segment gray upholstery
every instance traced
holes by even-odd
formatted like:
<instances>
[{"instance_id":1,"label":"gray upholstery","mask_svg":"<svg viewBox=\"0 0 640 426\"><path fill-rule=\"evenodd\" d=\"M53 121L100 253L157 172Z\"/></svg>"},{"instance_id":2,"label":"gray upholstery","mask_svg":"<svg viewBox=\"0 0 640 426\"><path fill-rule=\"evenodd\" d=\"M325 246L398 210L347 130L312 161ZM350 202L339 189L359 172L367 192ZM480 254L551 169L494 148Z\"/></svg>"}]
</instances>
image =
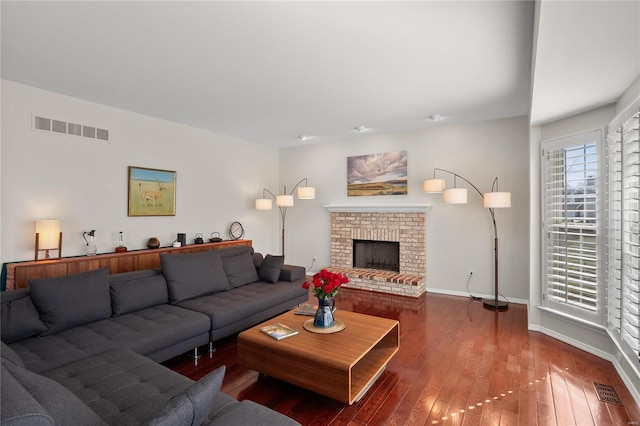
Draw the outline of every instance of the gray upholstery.
<instances>
[{"instance_id":1,"label":"gray upholstery","mask_svg":"<svg viewBox=\"0 0 640 426\"><path fill-rule=\"evenodd\" d=\"M276 256L267 254L264 259L260 266L259 271L259 278L264 281L274 283L278 281L284 264L284 256Z\"/></svg>"},{"instance_id":2,"label":"gray upholstery","mask_svg":"<svg viewBox=\"0 0 640 426\"><path fill-rule=\"evenodd\" d=\"M122 347L143 355L148 355L194 337L198 338L196 345L190 345L179 354L200 345L206 344L209 340L210 319L203 314L169 305L160 305L155 307L62 331L55 335L28 339L11 345L24 361L28 369L38 372L57 367L66 362L78 360L98 354L105 350Z\"/></svg>"},{"instance_id":3,"label":"gray upholstery","mask_svg":"<svg viewBox=\"0 0 640 426\"><path fill-rule=\"evenodd\" d=\"M306 278L306 272L304 267L289 265L284 265L281 272L280 279L281 281L285 281L294 282L299 281L301 285Z\"/></svg>"},{"instance_id":4,"label":"gray upholstery","mask_svg":"<svg viewBox=\"0 0 640 426\"><path fill-rule=\"evenodd\" d=\"M298 283L280 281L275 283L256 282L222 292L204 296L182 302L178 306L191 310L204 313L211 318L211 339L216 340L230 335L284 311L308 299L308 292Z\"/></svg>"},{"instance_id":5,"label":"gray upholstery","mask_svg":"<svg viewBox=\"0 0 640 426\"><path fill-rule=\"evenodd\" d=\"M230 287L234 288L260 280L254 265L252 255L248 250L247 250L233 256L226 256L222 258L223 267L229 283Z\"/></svg>"},{"instance_id":6,"label":"gray upholstery","mask_svg":"<svg viewBox=\"0 0 640 426\"><path fill-rule=\"evenodd\" d=\"M40 314L40 318L47 328L41 335L49 335L76 326L111 317L111 300L109 291L108 268L103 268L94 271L48 279L33 279L29 281L33 301Z\"/></svg>"},{"instance_id":7,"label":"gray upholstery","mask_svg":"<svg viewBox=\"0 0 640 426\"><path fill-rule=\"evenodd\" d=\"M239 402L219 391L224 377L224 366L195 382L157 363L247 328L307 300L308 292L301 288L300 272L304 280L304 268L284 267L279 281L273 284L259 280L258 268L263 256L254 254L252 247L240 246L208 252L164 257L162 270L146 270L108 276L105 269L48 280L32 280L34 292L27 290L0 292L2 307L2 338L16 339L7 346L4 341L0 344L2 409L0 413L2 425L107 424L171 426L212 424L229 425L298 425L294 421L263 406L247 401ZM227 274L235 287L230 289ZM168 304L168 300L181 302L176 305Z\"/></svg>"},{"instance_id":8,"label":"gray upholstery","mask_svg":"<svg viewBox=\"0 0 640 426\"><path fill-rule=\"evenodd\" d=\"M48 329L40 319L38 311L34 305L30 296L26 296L1 305L1 322L3 325L0 334L2 340L8 343L35 335Z\"/></svg>"},{"instance_id":9,"label":"gray upholstery","mask_svg":"<svg viewBox=\"0 0 640 426\"><path fill-rule=\"evenodd\" d=\"M210 426L270 426L274 425L289 426L295 426L300 424L293 420L277 412L248 400L244 400L234 405L223 412L210 419L205 425Z\"/></svg>"},{"instance_id":10,"label":"gray upholstery","mask_svg":"<svg viewBox=\"0 0 640 426\"><path fill-rule=\"evenodd\" d=\"M163 275L156 275L128 280L110 280L110 290L113 316L119 316L128 313L168 303L169 301L167 285L166 281Z\"/></svg>"},{"instance_id":11,"label":"gray upholstery","mask_svg":"<svg viewBox=\"0 0 640 426\"><path fill-rule=\"evenodd\" d=\"M0 424L10 426L53 426L54 422L52 418L49 414L38 402L5 367L5 362L3 361L0 367L0 399L2 402L2 406L0 410Z\"/></svg>"},{"instance_id":12,"label":"gray upholstery","mask_svg":"<svg viewBox=\"0 0 640 426\"><path fill-rule=\"evenodd\" d=\"M106 424L90 408L76 397L70 390L56 382L40 375L31 372L25 369L12 364L3 362L2 369L3 376L8 375L23 388L24 388L53 421L53 423L62 425L67 424L71 425L74 424L89 426ZM34 405L32 406L37 409L38 416L40 416L40 408ZM2 404L4 409L6 404Z\"/></svg>"},{"instance_id":13,"label":"gray upholstery","mask_svg":"<svg viewBox=\"0 0 640 426\"><path fill-rule=\"evenodd\" d=\"M176 303L211 293L228 289L229 285L218 250L184 254L160 254L163 273L167 281L171 303Z\"/></svg>"},{"instance_id":14,"label":"gray upholstery","mask_svg":"<svg viewBox=\"0 0 640 426\"><path fill-rule=\"evenodd\" d=\"M59 383L71 391L83 402L108 423L116 425L145 424L160 413L169 400L190 388L193 381L146 358L124 349L115 349L41 374ZM189 425L193 413L189 419Z\"/></svg>"},{"instance_id":15,"label":"gray upholstery","mask_svg":"<svg viewBox=\"0 0 640 426\"><path fill-rule=\"evenodd\" d=\"M17 366L24 368L25 366L22 360L16 352L7 345L4 342L0 341L0 357L7 362L9 362Z\"/></svg>"}]
</instances>

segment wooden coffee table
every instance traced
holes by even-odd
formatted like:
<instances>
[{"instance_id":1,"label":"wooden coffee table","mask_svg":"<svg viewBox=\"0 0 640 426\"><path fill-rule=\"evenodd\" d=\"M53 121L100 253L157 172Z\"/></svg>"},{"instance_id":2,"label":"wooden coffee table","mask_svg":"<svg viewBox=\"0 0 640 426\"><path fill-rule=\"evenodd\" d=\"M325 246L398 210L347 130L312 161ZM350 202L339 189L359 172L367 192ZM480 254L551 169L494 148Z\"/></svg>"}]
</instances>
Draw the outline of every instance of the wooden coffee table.
<instances>
[{"instance_id":1,"label":"wooden coffee table","mask_svg":"<svg viewBox=\"0 0 640 426\"><path fill-rule=\"evenodd\" d=\"M238 363L265 374L310 390L348 404L358 401L384 370L388 362L399 349L399 321L356 313L337 310L334 317L346 323L345 330L332 334L317 334L303 329L303 323L312 317L294 314L290 311L238 334ZM274 323L281 323L297 330L299 334L280 340L276 340L259 331L260 327Z\"/></svg>"}]
</instances>

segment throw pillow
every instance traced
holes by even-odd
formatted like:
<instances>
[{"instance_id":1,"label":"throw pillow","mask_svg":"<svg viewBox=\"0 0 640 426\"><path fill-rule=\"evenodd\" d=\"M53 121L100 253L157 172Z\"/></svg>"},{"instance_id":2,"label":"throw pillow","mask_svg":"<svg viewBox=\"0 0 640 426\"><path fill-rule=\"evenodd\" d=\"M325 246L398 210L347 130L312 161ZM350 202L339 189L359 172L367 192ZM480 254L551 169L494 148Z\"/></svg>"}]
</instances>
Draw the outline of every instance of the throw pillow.
<instances>
[{"instance_id":1,"label":"throw pillow","mask_svg":"<svg viewBox=\"0 0 640 426\"><path fill-rule=\"evenodd\" d=\"M173 426L177 424L188 424L199 425L204 424L214 406L214 402L219 392L225 373L225 365L210 373L191 385L187 390L169 400L162 411L147 424L154 426ZM187 418L188 422L184 423Z\"/></svg>"},{"instance_id":2,"label":"throw pillow","mask_svg":"<svg viewBox=\"0 0 640 426\"><path fill-rule=\"evenodd\" d=\"M184 254L160 254L162 272L167 281L171 303L175 304L185 300L216 292L227 290L229 285L220 257L216 250Z\"/></svg>"},{"instance_id":3,"label":"throw pillow","mask_svg":"<svg viewBox=\"0 0 640 426\"><path fill-rule=\"evenodd\" d=\"M8 362L10 362L15 365L23 368L25 367L23 362L19 355L12 349L2 341L0 341L0 357Z\"/></svg>"},{"instance_id":4,"label":"throw pillow","mask_svg":"<svg viewBox=\"0 0 640 426\"><path fill-rule=\"evenodd\" d=\"M46 330L47 328L40 319L38 312L30 296L27 296L20 299L14 300L8 303L3 303L1 307L1 321L0 336L3 342L8 343L30 337Z\"/></svg>"},{"instance_id":5,"label":"throw pillow","mask_svg":"<svg viewBox=\"0 0 640 426\"><path fill-rule=\"evenodd\" d=\"M267 254L264 259L260 267L259 272L259 276L262 280L273 283L276 283L279 279L284 263L284 256L275 256Z\"/></svg>"},{"instance_id":6,"label":"throw pillow","mask_svg":"<svg viewBox=\"0 0 640 426\"><path fill-rule=\"evenodd\" d=\"M102 268L97 270L55 278L45 279L33 279L29 280L33 302L40 314L40 318L47 328L41 335L49 335L76 326L93 322L111 317L111 302L109 289L108 268Z\"/></svg>"},{"instance_id":7,"label":"throw pillow","mask_svg":"<svg viewBox=\"0 0 640 426\"><path fill-rule=\"evenodd\" d=\"M192 385L186 391L187 395L194 407L194 417L193 424L196 425L204 424L212 409L222 384L226 370L226 366L222 366L202 378Z\"/></svg>"},{"instance_id":8,"label":"throw pillow","mask_svg":"<svg viewBox=\"0 0 640 426\"><path fill-rule=\"evenodd\" d=\"M252 255L248 250L233 256L222 257L222 260L227 278L231 287L234 288L260 280L254 265Z\"/></svg>"},{"instance_id":9,"label":"throw pillow","mask_svg":"<svg viewBox=\"0 0 640 426\"><path fill-rule=\"evenodd\" d=\"M83 425L105 425L106 423L93 411L69 390L53 380L8 363L2 363L6 369L20 385L26 389L33 398L45 409L47 413L53 420L54 424Z\"/></svg>"},{"instance_id":10,"label":"throw pillow","mask_svg":"<svg viewBox=\"0 0 640 426\"><path fill-rule=\"evenodd\" d=\"M110 285L110 289L112 304L113 317L155 306L169 303L167 284L164 275L156 275L148 277L126 281L112 281Z\"/></svg>"},{"instance_id":11,"label":"throw pillow","mask_svg":"<svg viewBox=\"0 0 640 426\"><path fill-rule=\"evenodd\" d=\"M167 401L167 402L162 410L152 419L146 423L149 426L164 426L187 425L194 425L193 421L194 409L192 404L188 397L184 394L180 394Z\"/></svg>"}]
</instances>

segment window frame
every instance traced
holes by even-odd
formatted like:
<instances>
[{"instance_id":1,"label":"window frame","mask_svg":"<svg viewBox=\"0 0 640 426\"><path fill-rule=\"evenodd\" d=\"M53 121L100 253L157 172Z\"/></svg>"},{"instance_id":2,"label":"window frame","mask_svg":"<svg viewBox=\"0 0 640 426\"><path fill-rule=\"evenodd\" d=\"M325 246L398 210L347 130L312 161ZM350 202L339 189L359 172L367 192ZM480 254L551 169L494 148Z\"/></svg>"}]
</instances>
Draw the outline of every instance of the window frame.
<instances>
[{"instance_id":1,"label":"window frame","mask_svg":"<svg viewBox=\"0 0 640 426\"><path fill-rule=\"evenodd\" d=\"M603 152L604 143L603 136L605 134L604 129L595 129L568 136L543 141L541 145L541 243L541 253L542 307L549 310L558 312L564 316L572 317L601 327L605 326L606 300L606 289L602 277L606 271L604 253L604 222L603 217L605 197L603 190L604 157ZM556 150L585 145L595 141L596 155L595 200L595 232L596 266L595 270L596 276L595 280L596 288L596 306L593 312L570 304L558 302L549 297L550 286L547 277L549 262L549 248L547 219L548 209L548 201L547 186L549 179L547 172L547 166L546 153L550 150Z\"/></svg>"}]
</instances>

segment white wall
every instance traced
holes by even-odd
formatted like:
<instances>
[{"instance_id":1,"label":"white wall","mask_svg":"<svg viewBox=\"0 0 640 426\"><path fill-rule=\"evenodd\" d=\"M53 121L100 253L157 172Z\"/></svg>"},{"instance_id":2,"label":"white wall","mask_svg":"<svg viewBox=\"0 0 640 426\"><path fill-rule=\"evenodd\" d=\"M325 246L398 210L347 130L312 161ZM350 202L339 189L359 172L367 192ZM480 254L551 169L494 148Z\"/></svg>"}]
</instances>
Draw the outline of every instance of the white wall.
<instances>
[{"instance_id":1,"label":"white wall","mask_svg":"<svg viewBox=\"0 0 640 426\"><path fill-rule=\"evenodd\" d=\"M453 294L467 294L466 285L470 270L474 272L471 287L472 293L489 295L493 293L493 232L488 210L483 208L480 196L469 186L468 205L443 205L439 194L425 194L422 190L423 180L432 177L434 167L451 170L470 180L483 192L489 191L494 177L500 177L500 190L512 191L512 208L496 210L500 244L500 290L509 298L522 302L528 298L529 245L527 228L529 209L528 121L525 117L451 126L445 125L416 133L370 136L283 149L280 156L280 182L291 186L304 177L309 177L309 184L316 187L316 200L296 200L295 206L289 209L287 216L287 262L309 266L314 255L319 257L318 267L328 266L330 250L330 215L323 205L330 204L417 203L434 204L427 216L427 291L442 291ZM407 150L409 187L407 196L349 197L346 193L346 164L348 156L379 153L400 150ZM448 185L452 184L451 176L446 176Z\"/></svg>"},{"instance_id":2,"label":"white wall","mask_svg":"<svg viewBox=\"0 0 640 426\"><path fill-rule=\"evenodd\" d=\"M98 252L112 252L118 242L118 232L123 231L128 249L146 248L148 237L157 236L163 245L169 245L179 232L185 232L191 240L198 231L207 237L216 230L226 239L229 224L237 219L244 225L247 239L252 239L257 251L273 252L278 249L277 221L271 217L258 215L253 206L254 199L260 194L263 186L277 184L278 154L277 149L142 115L2 80L1 177L1 246L2 262L33 259L35 224L36 219L56 218L60 220L63 233L63 256L82 255L84 251L83 231L96 230ZM167 217L127 217L127 173L130 165L177 171L176 215ZM110 131L109 143L78 137L33 131L31 127L32 114L104 128Z\"/></svg>"}]
</instances>

